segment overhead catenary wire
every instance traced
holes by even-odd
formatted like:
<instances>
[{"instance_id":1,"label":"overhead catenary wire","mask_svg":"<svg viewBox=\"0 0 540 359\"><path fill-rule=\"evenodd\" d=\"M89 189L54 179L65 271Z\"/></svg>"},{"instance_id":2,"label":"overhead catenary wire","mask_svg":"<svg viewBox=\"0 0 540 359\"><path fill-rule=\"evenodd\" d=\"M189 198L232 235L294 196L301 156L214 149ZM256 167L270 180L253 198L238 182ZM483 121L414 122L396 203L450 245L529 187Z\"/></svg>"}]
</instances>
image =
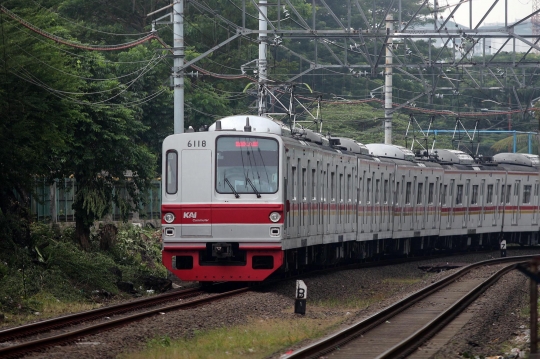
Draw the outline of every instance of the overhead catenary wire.
<instances>
[{"instance_id":1,"label":"overhead catenary wire","mask_svg":"<svg viewBox=\"0 0 540 359\"><path fill-rule=\"evenodd\" d=\"M42 36L54 41L71 47L91 51L116 51L123 50L134 47L158 37L156 33L152 32L141 38L130 42L114 45L87 45L64 39L58 36L49 33L31 24L6 8L2 5L0 5L0 11L30 30L37 33Z\"/></svg>"}]
</instances>

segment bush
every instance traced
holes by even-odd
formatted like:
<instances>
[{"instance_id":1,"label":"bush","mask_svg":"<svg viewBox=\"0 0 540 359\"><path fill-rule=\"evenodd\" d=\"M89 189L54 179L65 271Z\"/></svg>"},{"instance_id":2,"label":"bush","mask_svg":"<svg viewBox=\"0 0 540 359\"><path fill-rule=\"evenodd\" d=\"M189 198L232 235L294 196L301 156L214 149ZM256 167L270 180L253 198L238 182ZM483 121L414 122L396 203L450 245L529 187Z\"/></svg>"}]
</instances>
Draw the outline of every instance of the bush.
<instances>
[{"instance_id":1,"label":"bush","mask_svg":"<svg viewBox=\"0 0 540 359\"><path fill-rule=\"evenodd\" d=\"M127 225L120 228L113 247L107 251L99 251L99 241L96 234L91 237L93 251L86 252L80 249L73 239L74 228L68 227L62 230L44 224L36 223L31 226L30 246L22 247L12 242L0 240L0 311L27 312L38 310L42 305L40 298L56 298L63 301L95 301L97 292L112 295L120 294L116 284L119 280L132 282L136 288L143 285L144 278L150 276L166 277L166 271L161 263L160 230L149 230Z\"/></svg>"}]
</instances>

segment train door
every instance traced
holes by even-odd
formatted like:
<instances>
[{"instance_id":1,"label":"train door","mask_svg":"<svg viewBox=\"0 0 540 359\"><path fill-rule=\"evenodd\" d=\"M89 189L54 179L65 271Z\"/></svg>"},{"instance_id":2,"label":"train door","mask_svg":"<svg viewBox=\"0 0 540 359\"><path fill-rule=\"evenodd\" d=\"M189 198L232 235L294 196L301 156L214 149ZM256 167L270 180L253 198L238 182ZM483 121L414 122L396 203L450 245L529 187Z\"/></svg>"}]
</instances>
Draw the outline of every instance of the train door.
<instances>
[{"instance_id":1,"label":"train door","mask_svg":"<svg viewBox=\"0 0 540 359\"><path fill-rule=\"evenodd\" d=\"M375 178L374 203L375 208L374 211L374 229L373 227L374 232L380 232L381 230L382 215L381 210L381 178ZM379 174L377 174L377 177L379 177Z\"/></svg>"},{"instance_id":2,"label":"train door","mask_svg":"<svg viewBox=\"0 0 540 359\"><path fill-rule=\"evenodd\" d=\"M365 204L365 211L364 216L365 214L364 231L366 232L370 232L371 230L372 212L372 200L371 195L372 191L371 186L372 188L372 178L365 178L365 198L364 196ZM372 174L368 174L369 177Z\"/></svg>"},{"instance_id":3,"label":"train door","mask_svg":"<svg viewBox=\"0 0 540 359\"><path fill-rule=\"evenodd\" d=\"M470 179L467 179L465 185L465 189L464 196L462 204L465 206L464 211L462 218L462 225L463 229L468 227L468 223L470 211L470 190L471 183Z\"/></svg>"},{"instance_id":4,"label":"train door","mask_svg":"<svg viewBox=\"0 0 540 359\"><path fill-rule=\"evenodd\" d=\"M415 229L419 230L425 227L424 223L424 218L425 188L425 182L422 177L418 177L418 181L416 197L415 205L416 205L415 211L416 217Z\"/></svg>"},{"instance_id":5,"label":"train door","mask_svg":"<svg viewBox=\"0 0 540 359\"><path fill-rule=\"evenodd\" d=\"M455 192L457 192L457 188L455 188L455 179L451 179L450 181L449 190L449 199L448 197L449 206L447 228L448 229L452 228L452 225L455 219L455 213L454 213L457 201L457 196L454 200Z\"/></svg>"},{"instance_id":6,"label":"train door","mask_svg":"<svg viewBox=\"0 0 540 359\"><path fill-rule=\"evenodd\" d=\"M409 228L410 230L414 230L416 227L416 223L418 215L416 211L417 204L418 198L414 198L419 196L418 195L418 179L414 176L411 190L411 194L410 203L413 211L411 221Z\"/></svg>"},{"instance_id":7,"label":"train door","mask_svg":"<svg viewBox=\"0 0 540 359\"><path fill-rule=\"evenodd\" d=\"M405 185L405 176L402 176L401 181L402 182L396 181L395 204L396 207L398 212L397 225L397 229L401 231L402 229L402 224L404 220L404 214L403 212L404 208L404 204L403 193Z\"/></svg>"},{"instance_id":8,"label":"train door","mask_svg":"<svg viewBox=\"0 0 540 359\"><path fill-rule=\"evenodd\" d=\"M330 232L332 233L336 233L337 225L338 210L337 187L337 166L332 166L330 175L331 187L331 212L330 219L331 217L330 225L331 223Z\"/></svg>"},{"instance_id":9,"label":"train door","mask_svg":"<svg viewBox=\"0 0 540 359\"><path fill-rule=\"evenodd\" d=\"M494 192L494 196L493 201L495 210L492 217L492 226L496 226L497 224L498 219L500 215L500 202L501 204L500 197L500 189L501 185L500 184L501 180L500 179L496 179L493 190ZM489 196L489 192L488 190L488 194Z\"/></svg>"},{"instance_id":10,"label":"train door","mask_svg":"<svg viewBox=\"0 0 540 359\"><path fill-rule=\"evenodd\" d=\"M312 187L313 195L312 202L313 208L313 234L321 234L321 209L322 191L321 180L322 176L321 171L321 162L319 159L312 171L313 179L313 189Z\"/></svg>"},{"instance_id":11,"label":"train door","mask_svg":"<svg viewBox=\"0 0 540 359\"><path fill-rule=\"evenodd\" d=\"M322 220L323 234L329 232L328 219L329 221L329 166L328 159L326 159L324 168L323 173L323 211Z\"/></svg>"},{"instance_id":12,"label":"train door","mask_svg":"<svg viewBox=\"0 0 540 359\"><path fill-rule=\"evenodd\" d=\"M520 199L521 180L516 180L514 184L513 194L512 198L513 196L512 202L514 205L512 209L512 225L518 225L519 221L519 219L521 216L521 208L520 203L521 197Z\"/></svg>"},{"instance_id":13,"label":"train door","mask_svg":"<svg viewBox=\"0 0 540 359\"><path fill-rule=\"evenodd\" d=\"M485 209L484 193L485 189L485 179L481 179L480 190L480 197L479 202L480 208L478 212L478 226L482 228Z\"/></svg>"},{"instance_id":14,"label":"train door","mask_svg":"<svg viewBox=\"0 0 540 359\"><path fill-rule=\"evenodd\" d=\"M537 179L534 183L533 188L533 197L532 201L533 207L532 224L537 226L538 222L538 217L539 201L538 192L539 184Z\"/></svg>"},{"instance_id":15,"label":"train door","mask_svg":"<svg viewBox=\"0 0 540 359\"><path fill-rule=\"evenodd\" d=\"M411 204L412 190L412 185L414 184L408 177L405 183L405 189L403 204L402 209L403 207L403 229L409 230L412 229L412 212L413 208Z\"/></svg>"},{"instance_id":16,"label":"train door","mask_svg":"<svg viewBox=\"0 0 540 359\"><path fill-rule=\"evenodd\" d=\"M301 163L301 159L298 159L298 164L299 172L298 170L299 180L298 178L299 186L299 219L298 236L306 236L306 216L307 208L306 204L307 198L307 192L306 188L307 178L307 169L305 168L305 164Z\"/></svg>"},{"instance_id":17,"label":"train door","mask_svg":"<svg viewBox=\"0 0 540 359\"><path fill-rule=\"evenodd\" d=\"M289 231L290 237L298 237L298 223L299 219L298 214L298 196L299 198L298 189L298 168L293 156L291 159L291 170L289 180L288 180L290 188L290 222ZM294 156L294 149L293 154Z\"/></svg>"},{"instance_id":18,"label":"train door","mask_svg":"<svg viewBox=\"0 0 540 359\"><path fill-rule=\"evenodd\" d=\"M301 181L301 226L301 233L300 231L302 237L309 235L309 213L310 215L309 206L309 202L310 196L308 184L309 180L309 160L307 164L305 163L302 164Z\"/></svg>"},{"instance_id":19,"label":"train door","mask_svg":"<svg viewBox=\"0 0 540 359\"><path fill-rule=\"evenodd\" d=\"M435 182L430 182L428 190L427 211L427 217L426 221L428 224L430 229L435 229L435 224L437 221L437 203L435 203L435 198L437 198L437 188L439 188L439 177L435 177Z\"/></svg>"},{"instance_id":20,"label":"train door","mask_svg":"<svg viewBox=\"0 0 540 359\"><path fill-rule=\"evenodd\" d=\"M358 223L359 233L363 233L365 229L365 198L364 194L365 178L365 171L363 171L363 173L359 176L358 189L358 210L359 214Z\"/></svg>"},{"instance_id":21,"label":"train door","mask_svg":"<svg viewBox=\"0 0 540 359\"><path fill-rule=\"evenodd\" d=\"M447 211L448 201L447 197L448 189L448 184L444 183L444 181L441 181L441 187L439 191L439 202L440 208L439 215L439 219L438 223L440 224L439 230L443 228L443 218L446 222L446 227L449 220L449 212ZM443 216L443 213L447 214Z\"/></svg>"},{"instance_id":22,"label":"train door","mask_svg":"<svg viewBox=\"0 0 540 359\"><path fill-rule=\"evenodd\" d=\"M391 230L392 226L393 218L393 214L391 210L392 206L392 198L390 193L390 189L393 184L393 174L389 172L388 178L385 180L384 185L383 192L384 190L383 197L383 202L385 207L386 219L386 231L387 231Z\"/></svg>"},{"instance_id":23,"label":"train door","mask_svg":"<svg viewBox=\"0 0 540 359\"><path fill-rule=\"evenodd\" d=\"M212 236L212 209L211 204L214 191L212 184L214 176L212 174L214 166L208 165L212 163L212 150L182 150L181 169L180 173L181 179L181 200L183 204L184 218L186 218L186 213L192 218L202 218L209 220L196 225L182 225L181 230L181 236L191 236L195 235L202 236ZM190 204L196 204L191 209ZM204 205L203 209L200 205Z\"/></svg>"}]
</instances>

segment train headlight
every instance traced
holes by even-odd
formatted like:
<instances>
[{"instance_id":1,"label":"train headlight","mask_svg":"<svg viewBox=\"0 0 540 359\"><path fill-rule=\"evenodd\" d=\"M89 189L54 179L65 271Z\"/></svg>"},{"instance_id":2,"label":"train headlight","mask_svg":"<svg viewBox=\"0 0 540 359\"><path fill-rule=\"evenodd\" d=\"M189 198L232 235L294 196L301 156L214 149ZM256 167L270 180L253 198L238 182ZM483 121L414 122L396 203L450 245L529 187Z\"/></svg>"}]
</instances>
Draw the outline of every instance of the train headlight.
<instances>
[{"instance_id":1,"label":"train headlight","mask_svg":"<svg viewBox=\"0 0 540 359\"><path fill-rule=\"evenodd\" d=\"M270 220L275 223L279 221L281 218L281 217L280 213L276 212L272 212L269 217Z\"/></svg>"},{"instance_id":2,"label":"train headlight","mask_svg":"<svg viewBox=\"0 0 540 359\"><path fill-rule=\"evenodd\" d=\"M174 221L175 217L173 213L167 213L164 215L164 219L166 223L172 223Z\"/></svg>"}]
</instances>

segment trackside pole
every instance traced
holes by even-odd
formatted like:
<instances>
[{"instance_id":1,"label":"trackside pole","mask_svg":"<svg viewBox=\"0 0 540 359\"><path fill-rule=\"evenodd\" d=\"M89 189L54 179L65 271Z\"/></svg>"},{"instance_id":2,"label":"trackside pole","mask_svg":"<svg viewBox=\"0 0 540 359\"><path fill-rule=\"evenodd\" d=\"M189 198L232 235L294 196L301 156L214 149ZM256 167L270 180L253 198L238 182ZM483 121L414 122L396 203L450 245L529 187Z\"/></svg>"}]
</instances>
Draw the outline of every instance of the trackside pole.
<instances>
[{"instance_id":1,"label":"trackside pole","mask_svg":"<svg viewBox=\"0 0 540 359\"><path fill-rule=\"evenodd\" d=\"M307 287L305 283L301 280L297 280L296 283L296 292L295 309L295 313L305 315L306 309L307 291Z\"/></svg>"},{"instance_id":2,"label":"trackside pole","mask_svg":"<svg viewBox=\"0 0 540 359\"><path fill-rule=\"evenodd\" d=\"M502 239L504 240L501 240L500 245L501 257L506 257L507 255L506 251L507 247L506 244L506 240Z\"/></svg>"}]
</instances>

